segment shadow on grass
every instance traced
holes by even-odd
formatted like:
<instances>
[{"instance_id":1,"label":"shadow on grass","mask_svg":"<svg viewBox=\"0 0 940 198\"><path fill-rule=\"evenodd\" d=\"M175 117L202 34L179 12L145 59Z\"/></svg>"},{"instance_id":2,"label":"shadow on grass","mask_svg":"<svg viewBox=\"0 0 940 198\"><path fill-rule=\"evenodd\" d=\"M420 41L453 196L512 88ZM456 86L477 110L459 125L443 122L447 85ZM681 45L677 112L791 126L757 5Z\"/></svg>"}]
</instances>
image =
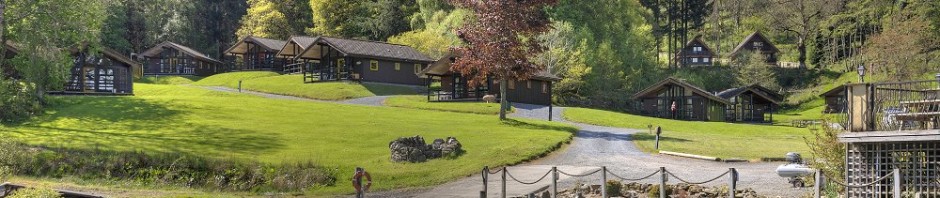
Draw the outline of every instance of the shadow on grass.
<instances>
[{"instance_id":1,"label":"shadow on grass","mask_svg":"<svg viewBox=\"0 0 940 198\"><path fill-rule=\"evenodd\" d=\"M655 135L650 134L646 133L637 133L632 136L633 139L637 141L655 141ZM666 136L661 136L659 141L668 142L691 142L691 140L679 138L675 138Z\"/></svg>"},{"instance_id":2,"label":"shadow on grass","mask_svg":"<svg viewBox=\"0 0 940 198\"><path fill-rule=\"evenodd\" d=\"M501 120L502 124L511 126L515 127L533 129L547 130L564 131L574 133L578 131L578 129L574 127L568 126L551 125L547 124L535 123L513 119L507 119L502 121Z\"/></svg>"},{"instance_id":3,"label":"shadow on grass","mask_svg":"<svg viewBox=\"0 0 940 198\"><path fill-rule=\"evenodd\" d=\"M149 101L131 97L61 97L46 115L37 118L30 122L4 125L1 131L10 133L34 142L48 145L125 150L158 151L221 155L228 154L259 154L284 147L277 135L262 131L248 130L215 125L192 123L183 115L188 113L177 109L192 108L190 107L170 108L172 104Z\"/></svg>"}]
</instances>

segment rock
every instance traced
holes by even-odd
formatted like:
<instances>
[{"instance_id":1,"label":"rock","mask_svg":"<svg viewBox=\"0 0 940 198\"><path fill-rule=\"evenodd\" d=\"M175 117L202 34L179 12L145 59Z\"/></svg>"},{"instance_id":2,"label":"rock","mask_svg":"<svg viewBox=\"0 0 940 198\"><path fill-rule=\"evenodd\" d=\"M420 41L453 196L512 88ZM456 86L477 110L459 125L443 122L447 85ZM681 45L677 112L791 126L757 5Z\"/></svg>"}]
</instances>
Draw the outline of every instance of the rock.
<instances>
[{"instance_id":1,"label":"rock","mask_svg":"<svg viewBox=\"0 0 940 198\"><path fill-rule=\"evenodd\" d=\"M389 147L391 154L391 160L395 162L423 162L429 159L434 159L460 151L462 147L457 139L449 136L447 140L441 139L435 139L431 145L427 145L423 137L419 136L412 137L407 137L399 138L389 143Z\"/></svg>"},{"instance_id":2,"label":"rock","mask_svg":"<svg viewBox=\"0 0 940 198\"><path fill-rule=\"evenodd\" d=\"M496 101L496 96L494 95L486 94L488 95L484 95L482 99L487 103L495 103Z\"/></svg>"},{"instance_id":3,"label":"rock","mask_svg":"<svg viewBox=\"0 0 940 198\"><path fill-rule=\"evenodd\" d=\"M544 191L541 195L540 197L543 198L551 198L551 193L548 191Z\"/></svg>"}]
</instances>

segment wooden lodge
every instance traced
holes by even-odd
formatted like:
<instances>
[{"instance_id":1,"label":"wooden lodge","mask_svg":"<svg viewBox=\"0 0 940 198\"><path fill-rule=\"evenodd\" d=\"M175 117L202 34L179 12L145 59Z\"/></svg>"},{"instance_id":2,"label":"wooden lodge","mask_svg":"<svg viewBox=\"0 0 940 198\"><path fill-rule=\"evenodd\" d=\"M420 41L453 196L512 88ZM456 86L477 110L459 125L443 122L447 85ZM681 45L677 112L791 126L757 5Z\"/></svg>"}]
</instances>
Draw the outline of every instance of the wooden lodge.
<instances>
[{"instance_id":1,"label":"wooden lodge","mask_svg":"<svg viewBox=\"0 0 940 198\"><path fill-rule=\"evenodd\" d=\"M287 63L287 56L278 56L278 52L284 47L287 42L279 40L263 38L252 36L247 36L225 51L230 71L272 71L282 73L286 70L284 67Z\"/></svg>"},{"instance_id":2,"label":"wooden lodge","mask_svg":"<svg viewBox=\"0 0 940 198\"><path fill-rule=\"evenodd\" d=\"M485 95L492 95L498 99L500 97L500 90L499 81L495 79L487 79L486 82L476 86L472 86L466 78L461 74L451 70L452 63L458 58L452 54L448 54L420 72L421 77L426 79L428 90L428 101L481 101ZM552 102L552 83L561 79L547 71L544 71L537 74L528 80L521 81L509 81L507 85L507 100L514 103L520 103L551 106ZM438 88L433 86L437 84L441 85Z\"/></svg>"},{"instance_id":3,"label":"wooden lodge","mask_svg":"<svg viewBox=\"0 0 940 198\"><path fill-rule=\"evenodd\" d=\"M847 109L844 121L839 123L846 132L839 134L839 141L846 144L846 168L845 183L851 185L859 185L874 183L874 185L856 188L845 188L846 197L889 197L893 195L902 195L906 197L940 197L940 186L937 182L940 178L940 73L937 80L872 83L847 84L832 92L843 94ZM900 179L876 180L881 177L894 174L894 170L898 170ZM895 192L892 187L897 182L902 192Z\"/></svg>"},{"instance_id":4,"label":"wooden lodge","mask_svg":"<svg viewBox=\"0 0 940 198\"><path fill-rule=\"evenodd\" d=\"M632 98L637 102L640 113L647 116L683 120L712 121L725 121L726 117L726 107L733 104L730 101L712 94L705 90L690 84L682 80L670 77L651 86L635 94Z\"/></svg>"},{"instance_id":5,"label":"wooden lodge","mask_svg":"<svg viewBox=\"0 0 940 198\"><path fill-rule=\"evenodd\" d=\"M759 32L754 32L748 36L738 45L734 49L729 56L733 59L740 57L736 57L741 53L746 52L757 53L762 55L766 57L766 62L772 65L776 65L778 58L777 54L780 52L779 50L772 42Z\"/></svg>"},{"instance_id":6,"label":"wooden lodge","mask_svg":"<svg viewBox=\"0 0 940 198\"><path fill-rule=\"evenodd\" d=\"M731 102L727 109L725 121L736 122L773 122L773 114L775 109L778 109L783 100L783 96L771 90L756 84L748 86L730 89L717 93L718 96Z\"/></svg>"},{"instance_id":7,"label":"wooden lodge","mask_svg":"<svg viewBox=\"0 0 940 198\"><path fill-rule=\"evenodd\" d=\"M304 76L304 81L309 83L314 82L346 80L365 82L372 82L422 86L425 82L418 77L418 73L434 60L408 46L372 41L326 37L309 37L293 36L277 54L286 57L294 56L288 60L292 63L287 67L294 67L298 65L302 65L301 69Z\"/></svg>"},{"instance_id":8,"label":"wooden lodge","mask_svg":"<svg viewBox=\"0 0 940 198\"><path fill-rule=\"evenodd\" d=\"M123 55L116 51L106 48L100 49L100 54L93 54L86 51L78 52L73 53L75 60L63 91L51 92L58 94L76 94L107 95L133 95L133 82L134 78L139 78L143 75L142 65L129 57Z\"/></svg>"},{"instance_id":9,"label":"wooden lodge","mask_svg":"<svg viewBox=\"0 0 940 198\"><path fill-rule=\"evenodd\" d=\"M155 46L145 51L139 55L144 61L144 75L152 75L156 76L171 75L181 75L208 76L226 71L222 67L223 63L202 53L185 46L167 41Z\"/></svg>"},{"instance_id":10,"label":"wooden lodge","mask_svg":"<svg viewBox=\"0 0 940 198\"><path fill-rule=\"evenodd\" d=\"M712 66L716 56L712 50L701 40L701 36L697 36L686 43L686 45L676 54L675 58L677 63L679 67L693 67Z\"/></svg>"},{"instance_id":11,"label":"wooden lodge","mask_svg":"<svg viewBox=\"0 0 940 198\"><path fill-rule=\"evenodd\" d=\"M820 94L820 97L824 98L825 104L826 106L822 113L846 113L848 109L846 101L846 85L841 85L839 86Z\"/></svg>"}]
</instances>

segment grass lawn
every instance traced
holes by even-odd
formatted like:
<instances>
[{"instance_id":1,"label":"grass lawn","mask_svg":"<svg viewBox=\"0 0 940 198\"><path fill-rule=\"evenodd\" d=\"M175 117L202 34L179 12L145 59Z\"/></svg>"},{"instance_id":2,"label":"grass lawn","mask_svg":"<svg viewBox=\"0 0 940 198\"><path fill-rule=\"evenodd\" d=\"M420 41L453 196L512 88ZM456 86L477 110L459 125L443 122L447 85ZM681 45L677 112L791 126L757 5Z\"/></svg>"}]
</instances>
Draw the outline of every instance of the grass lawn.
<instances>
[{"instance_id":1,"label":"grass lawn","mask_svg":"<svg viewBox=\"0 0 940 198\"><path fill-rule=\"evenodd\" d=\"M191 84L201 79L201 77L189 76L161 76L159 77L147 76L142 78L134 81L137 83L161 84L168 85L176 85Z\"/></svg>"},{"instance_id":2,"label":"grass lawn","mask_svg":"<svg viewBox=\"0 0 940 198\"><path fill-rule=\"evenodd\" d=\"M493 115L499 113L499 103L471 102L428 102L426 96L397 96L386 99L385 104L387 106L431 110L442 111L468 113L483 114L489 114Z\"/></svg>"},{"instance_id":3,"label":"grass lawn","mask_svg":"<svg viewBox=\"0 0 940 198\"><path fill-rule=\"evenodd\" d=\"M541 155L554 149L571 138L574 128L561 124L528 120L501 122L494 116L383 107L372 107L326 103L272 99L232 93L216 92L190 86L139 84L135 85L136 97L55 97L56 104L45 114L24 123L13 125L0 125L0 138L9 138L37 145L72 148L91 148L126 151L130 150L147 152L168 151L216 157L253 159L271 163L314 162L338 170L336 185L313 188L307 195L331 195L352 193L347 179L358 165L372 172L375 190L383 190L439 184L476 173L484 166L497 166L518 163ZM458 138L467 152L455 159L443 159L420 163L394 163L389 160L388 143L397 138L422 134L428 141L449 136Z\"/></svg>"},{"instance_id":4,"label":"grass lawn","mask_svg":"<svg viewBox=\"0 0 940 198\"><path fill-rule=\"evenodd\" d=\"M208 86L223 86L233 88L238 88L238 81L243 80L242 85L242 89L274 94L287 95L314 99L327 100L341 100L384 95L396 95L415 94L416 92L412 87L366 83L342 82L330 82L304 83L302 75L281 75L271 72L232 72L211 76L197 82L193 85Z\"/></svg>"},{"instance_id":5,"label":"grass lawn","mask_svg":"<svg viewBox=\"0 0 940 198\"><path fill-rule=\"evenodd\" d=\"M788 152L794 151L809 155L809 151L802 137L813 137L808 129L778 126L727 123L719 122L682 121L639 116L616 112L581 108L567 108L564 112L564 118L572 121L605 126L640 129L646 130L648 125L663 126L663 138L660 143L661 150L688 153L726 158L758 159L764 157L782 157ZM654 152L655 136L648 133L638 133L634 138L639 148L647 152Z\"/></svg>"}]
</instances>

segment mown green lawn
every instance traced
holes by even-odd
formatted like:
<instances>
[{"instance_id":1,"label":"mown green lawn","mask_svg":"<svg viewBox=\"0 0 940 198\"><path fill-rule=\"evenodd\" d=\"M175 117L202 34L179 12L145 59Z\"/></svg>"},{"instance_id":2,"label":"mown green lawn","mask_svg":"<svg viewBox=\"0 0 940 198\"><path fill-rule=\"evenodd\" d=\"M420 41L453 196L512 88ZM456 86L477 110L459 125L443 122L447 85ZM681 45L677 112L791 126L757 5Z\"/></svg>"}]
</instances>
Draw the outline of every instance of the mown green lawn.
<instances>
[{"instance_id":1,"label":"mown green lawn","mask_svg":"<svg viewBox=\"0 0 940 198\"><path fill-rule=\"evenodd\" d=\"M805 155L810 154L803 137L809 138L813 136L808 129L778 126L716 122L682 121L647 117L609 111L579 108L566 108L563 114L564 118L571 121L606 126L648 130L647 125L659 126L663 127L663 137L660 143L660 149L670 151L712 156L722 158L740 158L752 160L764 157L782 157L788 152L799 152ZM639 148L647 152L654 152L655 136L648 133L638 133L634 138Z\"/></svg>"},{"instance_id":2,"label":"mown green lawn","mask_svg":"<svg viewBox=\"0 0 940 198\"><path fill-rule=\"evenodd\" d=\"M135 80L135 83L163 84L166 85L177 85L190 84L201 79L201 77L189 76L162 76L158 77L150 76L145 76L145 77Z\"/></svg>"},{"instance_id":3,"label":"mown green lawn","mask_svg":"<svg viewBox=\"0 0 940 198\"><path fill-rule=\"evenodd\" d=\"M197 82L193 85L202 86L223 86L233 88L238 88L238 81L242 79L242 89L267 93L300 97L323 100L342 100L374 96L415 94L417 91L410 87L381 84L348 82L328 82L304 83L303 75L281 75L271 72L232 72L211 76Z\"/></svg>"},{"instance_id":4,"label":"mown green lawn","mask_svg":"<svg viewBox=\"0 0 940 198\"><path fill-rule=\"evenodd\" d=\"M499 114L499 103L471 102L428 102L426 96L396 96L388 98L385 102L385 105L395 107L441 111L466 113L485 114Z\"/></svg>"},{"instance_id":5,"label":"mown green lawn","mask_svg":"<svg viewBox=\"0 0 940 198\"><path fill-rule=\"evenodd\" d=\"M308 195L331 195L351 193L352 189L347 180L356 166L364 167L373 174L375 191L438 184L476 173L484 166L497 166L518 163L549 152L570 139L574 129L567 125L531 120L500 122L496 116L383 107L372 107L301 101L271 99L233 93L217 92L191 86L139 84L135 85L136 97L55 97L56 104L47 114L21 124L0 126L0 138L10 138L36 145L72 148L92 148L112 150L157 151L174 151L205 156L259 160L264 162L283 163L312 161L338 171L336 185L313 188ZM467 152L455 159L434 160L424 163L394 163L389 160L388 143L396 138L423 135L427 141L452 136L460 140Z\"/></svg>"}]
</instances>

